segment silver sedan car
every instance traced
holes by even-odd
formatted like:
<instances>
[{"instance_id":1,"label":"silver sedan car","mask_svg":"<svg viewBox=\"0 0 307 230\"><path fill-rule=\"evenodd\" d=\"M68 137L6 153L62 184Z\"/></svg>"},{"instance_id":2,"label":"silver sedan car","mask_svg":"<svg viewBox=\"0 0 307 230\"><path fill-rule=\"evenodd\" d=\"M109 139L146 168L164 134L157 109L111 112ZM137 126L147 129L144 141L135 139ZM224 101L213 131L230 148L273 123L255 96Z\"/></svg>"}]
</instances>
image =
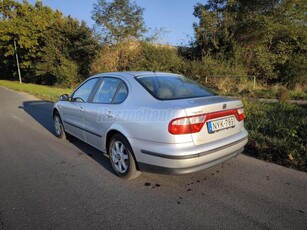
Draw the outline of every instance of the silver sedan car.
<instances>
[{"instance_id":1,"label":"silver sedan car","mask_svg":"<svg viewBox=\"0 0 307 230\"><path fill-rule=\"evenodd\" d=\"M152 72L115 72L96 75L87 79L69 96L65 94L60 97L59 101L55 103L53 111L53 118L56 135L62 139L68 134L72 135L102 151L108 153L114 171L120 177L128 179L134 178L139 175L141 171L168 174L187 174L208 168L233 158L242 152L247 140L248 133L244 127L244 114L242 101L236 99L217 96L210 90L180 75L168 73Z\"/></svg>"}]
</instances>

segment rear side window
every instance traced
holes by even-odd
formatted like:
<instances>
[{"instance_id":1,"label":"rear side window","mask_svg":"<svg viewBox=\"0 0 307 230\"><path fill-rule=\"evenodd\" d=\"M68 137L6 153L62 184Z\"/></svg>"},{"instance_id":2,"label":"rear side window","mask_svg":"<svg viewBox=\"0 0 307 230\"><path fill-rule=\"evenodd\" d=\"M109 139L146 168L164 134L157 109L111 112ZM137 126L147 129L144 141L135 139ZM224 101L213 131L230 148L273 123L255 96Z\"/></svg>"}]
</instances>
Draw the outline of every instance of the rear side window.
<instances>
[{"instance_id":1,"label":"rear side window","mask_svg":"<svg viewBox=\"0 0 307 230\"><path fill-rule=\"evenodd\" d=\"M114 97L112 103L117 104L122 103L126 98L128 94L128 90L126 85L123 81L118 91Z\"/></svg>"},{"instance_id":2,"label":"rear side window","mask_svg":"<svg viewBox=\"0 0 307 230\"><path fill-rule=\"evenodd\" d=\"M117 89L122 81L120 79L114 78L104 78L99 87L93 100L93 102L102 103L111 103L114 96L117 90Z\"/></svg>"},{"instance_id":3,"label":"rear side window","mask_svg":"<svg viewBox=\"0 0 307 230\"><path fill-rule=\"evenodd\" d=\"M195 82L185 77L177 75L164 76L152 76L140 76L136 77L137 81L151 94L156 98L162 100L183 99L188 98L205 97L215 95L211 90L207 88L202 86Z\"/></svg>"},{"instance_id":4,"label":"rear side window","mask_svg":"<svg viewBox=\"0 0 307 230\"><path fill-rule=\"evenodd\" d=\"M128 94L128 90L126 84L121 80L117 78L106 77L105 79L104 77L98 88L93 100L94 103L99 103L108 104L112 103L115 104L119 104L123 102L126 98Z\"/></svg>"}]
</instances>

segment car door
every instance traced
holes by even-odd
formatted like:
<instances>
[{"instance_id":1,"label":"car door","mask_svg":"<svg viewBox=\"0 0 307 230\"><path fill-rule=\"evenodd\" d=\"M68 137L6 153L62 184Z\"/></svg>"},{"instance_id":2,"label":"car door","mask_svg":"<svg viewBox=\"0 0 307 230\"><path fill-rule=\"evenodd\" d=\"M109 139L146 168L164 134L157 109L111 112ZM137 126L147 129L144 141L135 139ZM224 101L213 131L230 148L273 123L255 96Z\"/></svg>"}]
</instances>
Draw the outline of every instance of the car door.
<instances>
[{"instance_id":1,"label":"car door","mask_svg":"<svg viewBox=\"0 0 307 230\"><path fill-rule=\"evenodd\" d=\"M84 141L85 140L84 131L84 107L87 103L88 100L98 84L99 78L93 78L86 81L82 84L75 90L71 96L71 100L66 102L64 102L66 103L61 105L61 109L63 112L63 122L65 129L65 131L71 134Z\"/></svg>"},{"instance_id":2,"label":"car door","mask_svg":"<svg viewBox=\"0 0 307 230\"><path fill-rule=\"evenodd\" d=\"M103 148L103 142L105 139L106 131L108 130L112 123L116 121L117 116L120 111L120 105L126 98L128 93L128 89L125 83L121 79L113 77L104 77L97 89L96 93L93 97L91 103L87 103L84 109L84 129L86 130L85 135L86 142L103 151L106 151Z\"/></svg>"}]
</instances>

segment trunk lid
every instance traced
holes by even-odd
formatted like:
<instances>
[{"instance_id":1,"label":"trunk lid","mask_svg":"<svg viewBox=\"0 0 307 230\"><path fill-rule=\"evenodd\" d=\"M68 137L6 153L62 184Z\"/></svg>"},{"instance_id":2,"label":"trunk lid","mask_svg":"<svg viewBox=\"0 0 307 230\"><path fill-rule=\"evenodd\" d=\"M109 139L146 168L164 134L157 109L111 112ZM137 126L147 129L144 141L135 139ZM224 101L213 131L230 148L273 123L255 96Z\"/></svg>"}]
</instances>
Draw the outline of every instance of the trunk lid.
<instances>
[{"instance_id":1,"label":"trunk lid","mask_svg":"<svg viewBox=\"0 0 307 230\"><path fill-rule=\"evenodd\" d=\"M222 139L238 133L242 131L243 125L243 121L239 121L233 113L234 112L243 107L242 101L234 98L230 98L218 96L214 96L210 97L206 97L180 100L172 101L173 107L175 103L179 107L185 110L187 116L195 116L203 114L206 114L206 121L202 128L199 132L191 134L194 144L197 145L203 144Z\"/></svg>"}]
</instances>

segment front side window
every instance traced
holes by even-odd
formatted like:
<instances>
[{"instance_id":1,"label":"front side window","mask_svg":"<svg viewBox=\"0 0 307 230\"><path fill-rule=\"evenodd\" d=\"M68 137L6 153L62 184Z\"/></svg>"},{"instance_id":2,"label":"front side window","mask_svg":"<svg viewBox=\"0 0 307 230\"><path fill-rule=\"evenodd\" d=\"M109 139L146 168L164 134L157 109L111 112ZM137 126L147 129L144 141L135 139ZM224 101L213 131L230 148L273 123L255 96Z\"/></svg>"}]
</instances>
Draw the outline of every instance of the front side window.
<instances>
[{"instance_id":1,"label":"front side window","mask_svg":"<svg viewBox=\"0 0 307 230\"><path fill-rule=\"evenodd\" d=\"M214 93L209 89L200 85L197 83L185 77L178 75L171 75L167 76L163 75L163 76L150 75L148 76L140 76L136 77L137 81L151 94L156 98L162 100L183 99L188 98L205 97L214 95Z\"/></svg>"},{"instance_id":2,"label":"front side window","mask_svg":"<svg viewBox=\"0 0 307 230\"><path fill-rule=\"evenodd\" d=\"M113 98L118 88L122 82L120 79L116 78L104 78L99 87L95 95L93 102L98 103L102 103L107 104L112 103Z\"/></svg>"},{"instance_id":3,"label":"front side window","mask_svg":"<svg viewBox=\"0 0 307 230\"><path fill-rule=\"evenodd\" d=\"M94 78L87 81L83 84L75 91L73 95L73 99L77 101L87 102L88 99L92 91L98 80L98 78Z\"/></svg>"}]
</instances>

